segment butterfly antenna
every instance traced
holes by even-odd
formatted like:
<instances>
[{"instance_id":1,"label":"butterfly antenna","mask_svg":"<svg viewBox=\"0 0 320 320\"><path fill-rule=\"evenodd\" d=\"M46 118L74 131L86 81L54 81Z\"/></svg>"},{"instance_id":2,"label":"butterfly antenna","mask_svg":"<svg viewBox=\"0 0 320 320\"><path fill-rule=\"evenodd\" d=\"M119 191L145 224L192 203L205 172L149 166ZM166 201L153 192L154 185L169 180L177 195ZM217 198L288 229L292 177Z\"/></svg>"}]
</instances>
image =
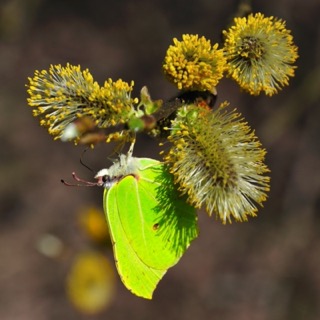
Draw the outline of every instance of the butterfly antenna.
<instances>
[{"instance_id":1,"label":"butterfly antenna","mask_svg":"<svg viewBox=\"0 0 320 320\"><path fill-rule=\"evenodd\" d=\"M87 147L86 149L84 149L80 158L80 161L81 165L82 165L93 173L95 173L94 170L84 163L82 159L83 158L85 153L88 149Z\"/></svg>"}]
</instances>

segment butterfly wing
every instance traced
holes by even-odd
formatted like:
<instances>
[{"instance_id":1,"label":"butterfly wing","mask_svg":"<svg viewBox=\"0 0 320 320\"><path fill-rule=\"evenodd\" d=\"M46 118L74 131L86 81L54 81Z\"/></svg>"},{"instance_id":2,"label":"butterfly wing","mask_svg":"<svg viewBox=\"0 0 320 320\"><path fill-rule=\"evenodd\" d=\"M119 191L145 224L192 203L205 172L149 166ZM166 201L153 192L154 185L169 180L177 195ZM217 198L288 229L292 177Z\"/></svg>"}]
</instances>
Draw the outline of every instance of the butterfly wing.
<instances>
[{"instance_id":1,"label":"butterfly wing","mask_svg":"<svg viewBox=\"0 0 320 320\"><path fill-rule=\"evenodd\" d=\"M142 158L138 165L139 169L136 174L127 176L112 186L110 190L105 191L104 206L114 247L114 253L119 274L126 287L137 295L150 299L155 288L168 269L178 262L191 242L198 234L196 213L194 208L185 203L185 199L181 198L173 182L172 177L167 171L165 166L156 160Z\"/></svg>"},{"instance_id":2,"label":"butterfly wing","mask_svg":"<svg viewBox=\"0 0 320 320\"><path fill-rule=\"evenodd\" d=\"M121 204L119 208L118 189L113 187L109 191L105 188L104 206L107 213L107 219L111 238L113 245L114 255L118 272L122 281L129 290L133 293L144 298L151 299L153 292L161 278L165 275L166 270L158 270L147 265L142 261L135 251L130 243L131 235L124 230L120 218L120 212L122 211Z\"/></svg>"}]
</instances>

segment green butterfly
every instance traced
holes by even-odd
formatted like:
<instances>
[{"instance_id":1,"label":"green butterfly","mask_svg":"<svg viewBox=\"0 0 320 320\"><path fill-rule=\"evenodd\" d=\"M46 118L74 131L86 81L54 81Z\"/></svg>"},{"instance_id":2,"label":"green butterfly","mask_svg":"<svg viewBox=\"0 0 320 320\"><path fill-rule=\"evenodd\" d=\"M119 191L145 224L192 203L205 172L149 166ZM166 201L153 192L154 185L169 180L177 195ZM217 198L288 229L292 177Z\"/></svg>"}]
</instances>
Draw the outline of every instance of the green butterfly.
<instances>
[{"instance_id":1,"label":"green butterfly","mask_svg":"<svg viewBox=\"0 0 320 320\"><path fill-rule=\"evenodd\" d=\"M198 234L196 210L185 202L185 197L181 197L165 164L153 159L132 157L132 148L127 155L122 154L116 162L108 169L101 169L95 177L98 181L97 184L105 187L103 199L104 210L108 224L112 242L117 269L123 283L133 294L150 300L157 285L168 269L176 264L182 256L192 241Z\"/></svg>"}]
</instances>

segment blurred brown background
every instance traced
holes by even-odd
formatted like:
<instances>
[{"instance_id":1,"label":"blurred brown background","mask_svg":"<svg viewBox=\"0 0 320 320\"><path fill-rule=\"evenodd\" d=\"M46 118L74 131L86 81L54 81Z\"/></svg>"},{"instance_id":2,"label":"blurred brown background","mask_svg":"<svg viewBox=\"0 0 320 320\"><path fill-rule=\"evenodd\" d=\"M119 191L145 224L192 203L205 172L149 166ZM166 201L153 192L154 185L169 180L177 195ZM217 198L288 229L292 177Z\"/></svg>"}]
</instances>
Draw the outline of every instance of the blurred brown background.
<instances>
[{"instance_id":1,"label":"blurred brown background","mask_svg":"<svg viewBox=\"0 0 320 320\"><path fill-rule=\"evenodd\" d=\"M82 68L88 68L100 85L108 77L135 81L136 95L143 85L147 85L153 98L168 98L175 94L175 88L163 79L161 65L165 52L173 37L179 37L184 33L195 33L206 36L214 42L220 41L220 33L236 10L237 0L214 1L207 0L191 1L144 0L128 1L0 0L0 7L0 239L0 320L81 319L216 319L234 320L320 319L320 179L319 164L320 154L319 135L320 49L319 0L287 0L253 1L253 10L285 19L294 36L300 54L296 76L281 93L273 97L252 97L240 92L232 80L223 80L218 88L220 101L228 100L243 113L268 151L267 162L272 172L270 197L257 217L246 223L223 226L202 212L199 217L201 235L192 245L178 265L169 270L157 289L153 301L145 301L130 294L119 281L112 304L99 315L87 316L76 310L65 297L65 277L75 254L88 246L77 225L77 211L88 205L102 206L102 189L67 188L60 184L60 178L69 178L74 170L82 177L91 179L92 174L78 163L84 148L54 141L31 115L31 108L27 106L25 85L35 69L47 69L50 64L81 64ZM46 232L57 236L64 244L64 254L52 260L36 251L37 242ZM109 146L102 145L85 154L85 162L96 169L111 165L107 158L111 150ZM156 142L146 137L141 137L135 154L147 156L158 155L159 149ZM111 249L106 245L105 254L112 259Z\"/></svg>"}]
</instances>

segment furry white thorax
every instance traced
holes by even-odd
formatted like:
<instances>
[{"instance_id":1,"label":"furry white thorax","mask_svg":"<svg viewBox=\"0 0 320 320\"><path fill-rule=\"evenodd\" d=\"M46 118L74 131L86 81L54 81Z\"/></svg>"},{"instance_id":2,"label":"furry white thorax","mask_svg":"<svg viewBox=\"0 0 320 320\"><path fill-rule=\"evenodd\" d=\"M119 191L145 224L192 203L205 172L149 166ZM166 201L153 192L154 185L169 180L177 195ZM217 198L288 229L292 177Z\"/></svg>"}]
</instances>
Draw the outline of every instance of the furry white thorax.
<instances>
[{"instance_id":1,"label":"furry white thorax","mask_svg":"<svg viewBox=\"0 0 320 320\"><path fill-rule=\"evenodd\" d=\"M102 169L95 175L95 179L97 179L99 184L100 185L106 188L111 188L113 184L117 182L122 178L129 175L135 175L139 169L137 158L131 156L131 154L121 154L117 160L107 169L107 168Z\"/></svg>"}]
</instances>

